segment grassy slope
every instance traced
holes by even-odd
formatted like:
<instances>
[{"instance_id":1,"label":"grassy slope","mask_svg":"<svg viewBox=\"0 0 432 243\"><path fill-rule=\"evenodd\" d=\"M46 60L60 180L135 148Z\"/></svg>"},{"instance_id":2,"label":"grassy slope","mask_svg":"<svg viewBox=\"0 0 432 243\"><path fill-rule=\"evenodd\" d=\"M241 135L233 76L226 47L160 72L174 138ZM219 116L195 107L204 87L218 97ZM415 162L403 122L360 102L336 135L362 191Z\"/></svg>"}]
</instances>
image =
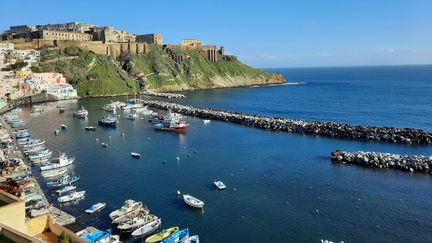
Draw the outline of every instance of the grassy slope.
<instances>
[{"instance_id":1,"label":"grassy slope","mask_svg":"<svg viewBox=\"0 0 432 243\"><path fill-rule=\"evenodd\" d=\"M66 54L59 55L56 50L45 49L41 51L41 60L42 62L40 66L33 68L33 72L59 72L64 74L68 82L74 85L77 89L79 96L91 96L117 94L130 93L138 90L138 86L136 82L130 79L126 73L114 64L110 58L105 56L96 54L76 48L70 48L66 50ZM43 61L50 60L65 56L77 56L77 58L72 60L60 60L44 64Z\"/></svg>"},{"instance_id":2,"label":"grassy slope","mask_svg":"<svg viewBox=\"0 0 432 243\"><path fill-rule=\"evenodd\" d=\"M234 59L230 61L219 61L215 63L209 62L195 51L188 51L177 49L170 49L174 54L182 54L187 57L182 63L176 63L166 54L164 54L160 48L156 46L151 46L151 51L145 54L134 56L132 59L135 65L133 69L134 73L140 73L147 74L154 73L159 75L151 75L147 76L146 84L152 89L159 89L170 86L174 86L180 89L199 89L216 87L215 77L232 77L241 76L253 80L259 80L269 78L271 75L261 70L252 68Z\"/></svg>"}]
</instances>

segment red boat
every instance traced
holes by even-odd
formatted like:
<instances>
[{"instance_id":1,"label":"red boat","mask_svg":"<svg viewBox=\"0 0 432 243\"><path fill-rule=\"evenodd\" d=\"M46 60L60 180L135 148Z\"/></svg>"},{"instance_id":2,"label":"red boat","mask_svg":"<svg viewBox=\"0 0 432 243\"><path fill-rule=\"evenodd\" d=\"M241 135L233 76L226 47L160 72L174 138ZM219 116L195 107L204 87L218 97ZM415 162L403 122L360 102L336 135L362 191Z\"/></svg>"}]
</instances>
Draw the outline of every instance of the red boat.
<instances>
[{"instance_id":1,"label":"red boat","mask_svg":"<svg viewBox=\"0 0 432 243\"><path fill-rule=\"evenodd\" d=\"M166 131L175 131L182 132L186 131L189 125L189 124L183 121L172 121L168 122L163 122L154 124L154 128L157 130Z\"/></svg>"}]
</instances>

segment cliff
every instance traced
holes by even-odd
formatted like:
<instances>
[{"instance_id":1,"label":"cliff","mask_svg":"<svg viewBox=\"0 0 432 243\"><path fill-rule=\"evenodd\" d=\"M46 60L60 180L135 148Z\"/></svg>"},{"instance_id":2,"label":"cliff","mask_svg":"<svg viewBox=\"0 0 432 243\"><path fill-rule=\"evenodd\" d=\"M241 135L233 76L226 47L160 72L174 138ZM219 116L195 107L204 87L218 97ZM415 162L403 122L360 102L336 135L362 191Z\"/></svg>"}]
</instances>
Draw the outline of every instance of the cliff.
<instances>
[{"instance_id":1,"label":"cliff","mask_svg":"<svg viewBox=\"0 0 432 243\"><path fill-rule=\"evenodd\" d=\"M175 91L233 87L282 83L286 80L280 75L268 73L248 66L242 63L234 56L225 56L217 62L210 62L198 52L193 50L183 50L175 48L163 50L158 46L150 45L150 50L144 54L130 55L126 53L120 56L118 61L108 57L74 47L68 47L61 53L56 49L41 49L41 61L38 66L31 68L35 72L59 72L64 74L68 82L77 87L78 95L82 97L111 95L133 93L145 89L157 91Z\"/></svg>"}]
</instances>

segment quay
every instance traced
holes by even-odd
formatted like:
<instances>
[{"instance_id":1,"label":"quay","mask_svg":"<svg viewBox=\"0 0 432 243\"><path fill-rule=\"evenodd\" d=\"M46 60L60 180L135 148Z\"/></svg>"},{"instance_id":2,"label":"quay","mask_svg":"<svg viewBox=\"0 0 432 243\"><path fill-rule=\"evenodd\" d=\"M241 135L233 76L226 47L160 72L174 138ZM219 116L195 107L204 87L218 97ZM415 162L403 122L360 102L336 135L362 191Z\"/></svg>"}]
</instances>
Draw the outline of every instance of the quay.
<instances>
[{"instance_id":1,"label":"quay","mask_svg":"<svg viewBox=\"0 0 432 243\"><path fill-rule=\"evenodd\" d=\"M272 131L282 131L286 132L310 135L332 137L342 139L368 141L373 141L389 143L409 144L428 145L432 144L432 132L427 132L419 129L409 128L397 128L389 127L369 126L353 125L336 122L307 121L276 117L270 117L247 114L239 112L232 112L209 108L195 107L173 103L171 102L144 100L143 104L157 109L168 110L190 116L198 117L204 119L208 119L219 120Z\"/></svg>"},{"instance_id":2,"label":"quay","mask_svg":"<svg viewBox=\"0 0 432 243\"><path fill-rule=\"evenodd\" d=\"M408 172L417 172L432 175L432 156L410 155L403 155L386 153L370 152L356 151L358 152L351 152L336 150L331 153L331 161L336 163L345 164L351 164L368 167L377 168L391 168L400 170Z\"/></svg>"},{"instance_id":3,"label":"quay","mask_svg":"<svg viewBox=\"0 0 432 243\"><path fill-rule=\"evenodd\" d=\"M76 222L76 218L69 214L51 205L49 208L50 215L55 223L61 225L61 226L65 226L73 224Z\"/></svg>"},{"instance_id":4,"label":"quay","mask_svg":"<svg viewBox=\"0 0 432 243\"><path fill-rule=\"evenodd\" d=\"M170 93L157 92L151 91L144 91L140 93L142 95L155 97L164 98L173 99L171 98L178 99L186 98L186 96L182 94Z\"/></svg>"}]
</instances>

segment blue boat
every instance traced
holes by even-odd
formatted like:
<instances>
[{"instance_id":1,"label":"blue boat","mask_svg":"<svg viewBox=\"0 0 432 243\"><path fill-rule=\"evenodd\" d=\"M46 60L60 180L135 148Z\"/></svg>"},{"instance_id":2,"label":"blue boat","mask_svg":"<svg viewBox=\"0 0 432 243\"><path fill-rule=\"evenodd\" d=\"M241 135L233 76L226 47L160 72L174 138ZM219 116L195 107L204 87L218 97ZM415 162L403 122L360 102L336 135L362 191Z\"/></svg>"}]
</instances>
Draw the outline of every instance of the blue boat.
<instances>
[{"instance_id":1,"label":"blue boat","mask_svg":"<svg viewBox=\"0 0 432 243\"><path fill-rule=\"evenodd\" d=\"M168 237L161 241L161 243L175 243L182 242L182 240L184 240L189 237L189 230L187 229L182 229L184 230L180 230L172 234Z\"/></svg>"},{"instance_id":2,"label":"blue boat","mask_svg":"<svg viewBox=\"0 0 432 243\"><path fill-rule=\"evenodd\" d=\"M226 189L226 185L221 181L214 181L214 185L220 190L222 190Z\"/></svg>"},{"instance_id":3,"label":"blue boat","mask_svg":"<svg viewBox=\"0 0 432 243\"><path fill-rule=\"evenodd\" d=\"M111 116L107 115L109 116L106 116L99 120L98 123L100 126L113 127L117 127L117 125L118 121L116 117Z\"/></svg>"},{"instance_id":4,"label":"blue boat","mask_svg":"<svg viewBox=\"0 0 432 243\"><path fill-rule=\"evenodd\" d=\"M118 242L119 238L118 236L114 236L112 235L112 231L113 230L109 229L105 231L100 231L92 233L82 236L80 237L83 239L87 242L91 243L102 242ZM107 239L110 238L109 240Z\"/></svg>"}]
</instances>

